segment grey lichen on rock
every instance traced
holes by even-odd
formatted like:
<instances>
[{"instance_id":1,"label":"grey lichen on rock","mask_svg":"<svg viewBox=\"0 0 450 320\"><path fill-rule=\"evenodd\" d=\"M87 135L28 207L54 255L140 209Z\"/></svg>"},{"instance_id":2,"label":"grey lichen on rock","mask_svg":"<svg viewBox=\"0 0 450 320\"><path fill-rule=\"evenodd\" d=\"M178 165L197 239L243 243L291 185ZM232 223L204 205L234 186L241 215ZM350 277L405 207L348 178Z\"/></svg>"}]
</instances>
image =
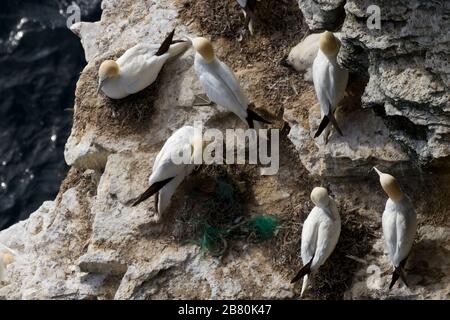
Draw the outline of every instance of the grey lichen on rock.
<instances>
[{"instance_id":1,"label":"grey lichen on rock","mask_svg":"<svg viewBox=\"0 0 450 320\"><path fill-rule=\"evenodd\" d=\"M345 0L298 0L299 7L300 7L307 23L312 31L321 31L325 30L334 31L340 26L345 16L344 12L344 8Z\"/></svg>"},{"instance_id":2,"label":"grey lichen on rock","mask_svg":"<svg viewBox=\"0 0 450 320\"><path fill-rule=\"evenodd\" d=\"M369 81L363 97L363 105L367 107L378 107L391 132L391 136L405 147L422 164L444 163L450 156L450 121L449 104L450 66L448 58L450 54L449 18L450 6L449 1L396 1L394 5L393 1L348 0L345 6L346 18L342 28L344 49L340 62L351 70L367 70ZM381 8L381 29L369 29L367 25L368 14L367 8L374 4ZM361 52L356 56L354 52Z\"/></svg>"}]
</instances>

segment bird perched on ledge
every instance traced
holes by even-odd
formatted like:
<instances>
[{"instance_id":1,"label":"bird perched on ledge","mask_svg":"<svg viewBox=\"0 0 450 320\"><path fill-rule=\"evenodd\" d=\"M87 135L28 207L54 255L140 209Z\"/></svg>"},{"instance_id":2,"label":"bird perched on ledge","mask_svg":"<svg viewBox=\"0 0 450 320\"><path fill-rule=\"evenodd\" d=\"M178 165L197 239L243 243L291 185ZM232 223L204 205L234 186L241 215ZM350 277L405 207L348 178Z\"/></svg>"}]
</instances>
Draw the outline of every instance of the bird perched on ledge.
<instances>
[{"instance_id":1,"label":"bird perched on ledge","mask_svg":"<svg viewBox=\"0 0 450 320\"><path fill-rule=\"evenodd\" d=\"M311 199L315 206L308 216L303 225L301 240L301 257L303 262L303 266L296 276L292 279L291 283L294 283L303 277L303 283L301 293L302 297L308 285L308 275L318 270L320 266L324 264L333 251L339 239L341 228L341 222L339 213L335 202L328 194L327 190L322 187L315 187L311 193Z\"/></svg>"},{"instance_id":2,"label":"bird perched on ledge","mask_svg":"<svg viewBox=\"0 0 450 320\"><path fill-rule=\"evenodd\" d=\"M235 114L251 128L255 128L255 121L266 123L270 123L250 109L249 107L253 106L243 92L232 70L224 63L218 59L215 55L213 47L210 41L202 37L191 40L194 48L196 52L194 65L196 73L209 99L213 102L224 107Z\"/></svg>"},{"instance_id":3,"label":"bird perched on ledge","mask_svg":"<svg viewBox=\"0 0 450 320\"><path fill-rule=\"evenodd\" d=\"M375 167L374 168L380 179L380 183L388 198L382 217L382 224L385 246L394 269L389 289L390 290L399 278L407 285L406 275L404 269L413 244L417 226L417 219L416 214L410 199L403 193L397 180L391 175L382 172Z\"/></svg>"},{"instance_id":4,"label":"bird perched on ledge","mask_svg":"<svg viewBox=\"0 0 450 320\"><path fill-rule=\"evenodd\" d=\"M341 135L343 135L334 116L334 113L338 104L343 99L349 76L348 71L340 67L337 62L337 58L340 48L340 41L330 32L326 31L320 36L319 43L319 50L313 64L313 79L316 95L320 105L322 120L314 137L318 137L325 129L325 143L327 143L330 129L328 126L330 122Z\"/></svg>"},{"instance_id":5,"label":"bird perched on ledge","mask_svg":"<svg viewBox=\"0 0 450 320\"><path fill-rule=\"evenodd\" d=\"M162 68L167 61L172 58L180 55L186 51L191 45L190 41L173 40L175 30L173 30L162 43L159 48L153 44L140 43L126 51L117 61L109 60L104 61L100 66L98 73L98 93L101 89L110 99L121 99L138 92L144 89L153 83L157 78Z\"/></svg>"},{"instance_id":6,"label":"bird perched on ledge","mask_svg":"<svg viewBox=\"0 0 450 320\"><path fill-rule=\"evenodd\" d=\"M201 134L196 135L194 127L190 126L184 126L173 133L165 143L155 159L152 173L149 178L150 187L136 199L132 201L132 206L136 206L150 197L156 194L155 206L158 213L163 213L170 204L170 200L178 187L184 179L186 177L191 174L195 167L195 159L201 159L203 150L203 144ZM177 164L174 157L180 157L180 155L188 155L187 159L178 159L180 163Z\"/></svg>"}]
</instances>

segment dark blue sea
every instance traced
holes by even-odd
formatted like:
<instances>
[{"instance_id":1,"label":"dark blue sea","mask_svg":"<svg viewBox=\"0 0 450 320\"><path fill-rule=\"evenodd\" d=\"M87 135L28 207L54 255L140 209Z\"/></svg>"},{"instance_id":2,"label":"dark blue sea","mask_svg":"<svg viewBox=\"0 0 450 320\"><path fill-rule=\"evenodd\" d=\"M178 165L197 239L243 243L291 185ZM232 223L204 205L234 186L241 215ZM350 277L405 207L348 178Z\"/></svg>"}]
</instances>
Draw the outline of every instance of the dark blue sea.
<instances>
[{"instance_id":1,"label":"dark blue sea","mask_svg":"<svg viewBox=\"0 0 450 320\"><path fill-rule=\"evenodd\" d=\"M81 21L98 21L101 13L99 0L79 0L73 1L57 0L2 0L0 12L0 230L28 217L33 212L45 201L54 199L68 170L63 157L64 144L70 132L72 121L75 85L81 71L86 64L83 51L78 37L67 28L66 21L68 16L67 9L74 1L81 9Z\"/></svg>"}]
</instances>

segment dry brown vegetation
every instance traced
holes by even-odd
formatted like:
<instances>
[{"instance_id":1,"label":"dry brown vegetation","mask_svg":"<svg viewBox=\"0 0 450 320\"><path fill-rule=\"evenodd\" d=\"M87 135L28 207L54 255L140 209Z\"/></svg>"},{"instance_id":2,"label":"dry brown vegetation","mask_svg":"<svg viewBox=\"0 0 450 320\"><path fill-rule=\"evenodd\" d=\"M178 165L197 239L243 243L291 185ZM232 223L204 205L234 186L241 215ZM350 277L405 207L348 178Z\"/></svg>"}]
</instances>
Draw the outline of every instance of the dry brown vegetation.
<instances>
[{"instance_id":1,"label":"dry brown vegetation","mask_svg":"<svg viewBox=\"0 0 450 320\"><path fill-rule=\"evenodd\" d=\"M229 227L253 214L275 214L281 223L278 233L273 239L260 244L277 269L289 280L301 265L299 257L301 226L312 208L309 193L314 185L327 185L325 181L310 177L300 161L294 147L287 137L289 128L281 121L285 105L295 109L295 118L306 123L310 105L313 101L313 92L298 73L282 66L281 62L288 53L308 32L296 0L271 0L261 1L257 13L258 20L255 24L256 34L251 38L247 31L241 39L244 19L235 0L178 0L180 17L197 34L211 38L218 52L218 56L235 70L256 70L249 79L245 78L246 91L259 109L278 121L273 125L282 129L280 147L280 169L288 173L286 178L280 178L272 185L266 187L269 193L281 188L290 191L290 197L263 209L256 204L253 186L266 179L260 176L256 166L218 166L203 167L183 184L176 198L183 201L173 201L175 215L164 217L164 228L161 241L175 242L179 244L197 240L200 231L198 222L202 221L218 227ZM342 233L336 249L328 261L312 279L314 286L308 292L308 297L318 299L340 299L351 284L355 271L361 267L358 262L346 256L363 257L369 253L375 240L379 235L380 217L385 199L374 176L368 180L378 193L367 197L380 199L378 208L355 208L347 201L341 201L339 205L342 221ZM83 72L83 86L77 88L77 95L74 125L78 134L82 134L84 126L90 123L100 130L118 135L141 133L148 129L149 119L152 115L157 83L137 94L116 102L100 96L94 99L95 83L85 79L95 79L98 65ZM413 201L417 206L421 224L448 225L449 219L450 195L447 176L436 178L439 174L404 186L407 194L414 194ZM71 186L78 183L82 173L72 169L61 188L60 194ZM248 240L237 237L221 254L231 251L240 252ZM223 198L223 193L231 194L231 198ZM217 188L224 188L225 192L217 192ZM367 212L373 214L369 220ZM308 105L299 105L299 101Z\"/></svg>"}]
</instances>

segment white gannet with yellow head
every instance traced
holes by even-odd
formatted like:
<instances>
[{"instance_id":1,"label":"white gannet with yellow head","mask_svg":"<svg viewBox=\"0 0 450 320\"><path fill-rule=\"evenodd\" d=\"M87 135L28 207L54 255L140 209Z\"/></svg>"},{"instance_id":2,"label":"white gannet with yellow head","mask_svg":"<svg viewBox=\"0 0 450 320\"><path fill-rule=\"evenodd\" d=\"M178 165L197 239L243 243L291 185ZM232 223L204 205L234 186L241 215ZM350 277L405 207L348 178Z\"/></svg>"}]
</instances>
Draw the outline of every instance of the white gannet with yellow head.
<instances>
[{"instance_id":1,"label":"white gannet with yellow head","mask_svg":"<svg viewBox=\"0 0 450 320\"><path fill-rule=\"evenodd\" d=\"M209 99L213 102L224 107L235 114L251 128L255 128L255 121L259 121L265 123L270 123L250 109L249 106L253 106L243 92L232 70L224 63L218 59L215 55L213 47L210 41L203 37L199 37L192 40L193 47L196 51L194 66L197 75Z\"/></svg>"},{"instance_id":2,"label":"white gannet with yellow head","mask_svg":"<svg viewBox=\"0 0 450 320\"><path fill-rule=\"evenodd\" d=\"M14 262L15 260L16 253L2 244L0 244L0 282L6 281L6 267L10 264Z\"/></svg>"},{"instance_id":3,"label":"white gannet with yellow head","mask_svg":"<svg viewBox=\"0 0 450 320\"><path fill-rule=\"evenodd\" d=\"M390 260L393 265L394 270L389 288L390 290L399 278L407 285L404 269L405 265L413 244L417 227L417 219L415 210L409 197L405 195L396 179L391 175L382 172L375 167L373 168L379 176L381 186L389 198L386 203L385 209L382 216L382 226L385 243L385 247L388 253Z\"/></svg>"},{"instance_id":4,"label":"white gannet with yellow head","mask_svg":"<svg viewBox=\"0 0 450 320\"><path fill-rule=\"evenodd\" d=\"M98 72L98 91L102 90L109 98L116 99L121 99L138 92L144 89L153 83L157 78L162 68L167 61L172 58L180 55L186 51L191 45L190 41L173 41L174 29L167 37L159 47L153 44L147 44L141 43L127 50L117 61L109 60L103 61Z\"/></svg>"},{"instance_id":5,"label":"white gannet with yellow head","mask_svg":"<svg viewBox=\"0 0 450 320\"><path fill-rule=\"evenodd\" d=\"M335 109L344 96L345 91L348 81L349 74L347 70L340 67L337 62L337 56L341 47L340 40L332 33L327 31L321 34L319 41L319 50L313 64L313 81L316 94L321 110L322 120L314 137L318 137L327 127L325 134L325 144L328 140L329 130L328 124L331 122L338 132L343 135L334 116Z\"/></svg>"},{"instance_id":6,"label":"white gannet with yellow head","mask_svg":"<svg viewBox=\"0 0 450 320\"><path fill-rule=\"evenodd\" d=\"M201 132L197 132L195 128L191 126L184 126L173 133L165 143L155 159L152 173L149 178L150 187L141 195L133 201L132 205L135 206L144 201L156 193L155 207L158 213L163 213L168 206L173 195L178 187L185 178L192 173L196 165L200 164L202 159L204 145Z\"/></svg>"},{"instance_id":7,"label":"white gannet with yellow head","mask_svg":"<svg viewBox=\"0 0 450 320\"><path fill-rule=\"evenodd\" d=\"M301 240L301 255L303 266L296 276L292 279L291 284L303 277L303 281L301 297L308 286L308 275L318 270L320 266L324 264L333 251L339 239L341 228L341 222L339 213L335 202L328 194L327 190L322 187L315 187L311 193L311 199L315 206L308 216L303 225Z\"/></svg>"}]
</instances>

